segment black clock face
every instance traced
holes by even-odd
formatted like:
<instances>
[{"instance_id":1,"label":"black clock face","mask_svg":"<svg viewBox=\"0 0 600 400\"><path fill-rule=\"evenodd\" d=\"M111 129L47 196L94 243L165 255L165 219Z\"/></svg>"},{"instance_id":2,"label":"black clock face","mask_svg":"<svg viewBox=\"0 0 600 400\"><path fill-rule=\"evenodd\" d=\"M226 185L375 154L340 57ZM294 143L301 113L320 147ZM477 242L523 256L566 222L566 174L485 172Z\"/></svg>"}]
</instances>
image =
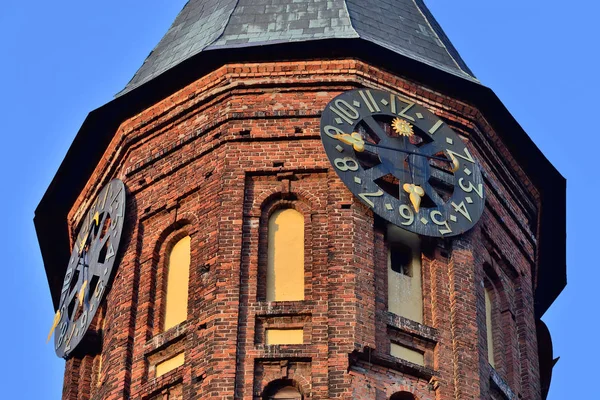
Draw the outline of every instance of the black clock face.
<instances>
[{"instance_id":1,"label":"black clock face","mask_svg":"<svg viewBox=\"0 0 600 400\"><path fill-rule=\"evenodd\" d=\"M460 234L471 228L481 216L484 206L484 188L480 167L458 135L439 118L425 108L397 95L377 90L363 89L345 92L333 99L323 111L321 122L321 137L325 150L333 168L348 188L377 214L386 220L409 231L425 236L446 237Z\"/></svg>"},{"instance_id":2,"label":"black clock face","mask_svg":"<svg viewBox=\"0 0 600 400\"><path fill-rule=\"evenodd\" d=\"M84 218L74 245L63 283L57 317L60 317L55 334L55 349L58 356L65 357L70 355L83 338L106 292L116 259L124 221L125 201L125 188L122 181L114 179L101 191Z\"/></svg>"}]
</instances>

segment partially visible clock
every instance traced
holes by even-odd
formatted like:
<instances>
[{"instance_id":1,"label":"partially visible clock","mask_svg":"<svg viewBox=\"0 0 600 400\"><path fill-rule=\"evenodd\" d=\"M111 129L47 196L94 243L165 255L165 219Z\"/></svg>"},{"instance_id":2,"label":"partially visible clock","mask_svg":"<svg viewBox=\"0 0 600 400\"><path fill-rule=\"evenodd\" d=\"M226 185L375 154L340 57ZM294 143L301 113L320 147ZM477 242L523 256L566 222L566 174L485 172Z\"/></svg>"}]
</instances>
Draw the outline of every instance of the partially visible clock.
<instances>
[{"instance_id":1,"label":"partially visible clock","mask_svg":"<svg viewBox=\"0 0 600 400\"><path fill-rule=\"evenodd\" d=\"M349 189L378 215L390 222L409 231L426 236L446 237L460 234L473 227L482 214L484 206L484 191L482 175L479 165L458 135L439 118L425 108L397 95L378 90L360 89L343 93L332 100L323 111L321 121L321 138L328 157L338 175Z\"/></svg>"},{"instance_id":2,"label":"partially visible clock","mask_svg":"<svg viewBox=\"0 0 600 400\"><path fill-rule=\"evenodd\" d=\"M118 179L114 179L104 187L94 202L83 220L74 245L62 286L59 307L55 319L55 352L60 357L68 357L82 340L98 308L106 293L116 260L123 227L125 210L125 188L123 182Z\"/></svg>"}]
</instances>

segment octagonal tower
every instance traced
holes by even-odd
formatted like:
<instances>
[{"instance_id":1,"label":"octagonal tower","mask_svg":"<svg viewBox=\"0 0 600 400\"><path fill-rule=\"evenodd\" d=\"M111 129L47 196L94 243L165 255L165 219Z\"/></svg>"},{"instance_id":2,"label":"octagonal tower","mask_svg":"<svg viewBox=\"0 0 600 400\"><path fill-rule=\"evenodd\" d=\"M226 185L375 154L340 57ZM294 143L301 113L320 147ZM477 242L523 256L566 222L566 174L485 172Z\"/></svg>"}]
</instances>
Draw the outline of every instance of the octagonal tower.
<instances>
[{"instance_id":1,"label":"octagonal tower","mask_svg":"<svg viewBox=\"0 0 600 400\"><path fill-rule=\"evenodd\" d=\"M36 211L35 223L55 309L61 311L55 335L67 360L63 399L440 399L542 399L547 395L553 362L550 336L540 318L565 286L565 182L496 97L474 77L422 1L268 1L190 0L128 85L111 102L89 114ZM369 196L354 196L338 175L341 166L329 160L323 148L321 117L335 96L354 90L389 93L395 104L376 96L355 107L389 110L406 122L423 118L408 106L423 107L441 122L428 129L431 135L443 124L456 133L481 172L483 213L471 229L458 236L418 236L376 213ZM101 215L93 213L106 195L101 190L115 178L125 183L126 199L121 241L114 244L114 271L101 284L83 274L88 262L102 265L112 253L99 249L96 262L82 261L81 274L70 274L69 262L93 253L94 237L102 238ZM89 328L80 331L64 317L78 320L90 314ZM90 311L88 298L98 297L98 308ZM63 340L75 337L68 349Z\"/></svg>"}]
</instances>

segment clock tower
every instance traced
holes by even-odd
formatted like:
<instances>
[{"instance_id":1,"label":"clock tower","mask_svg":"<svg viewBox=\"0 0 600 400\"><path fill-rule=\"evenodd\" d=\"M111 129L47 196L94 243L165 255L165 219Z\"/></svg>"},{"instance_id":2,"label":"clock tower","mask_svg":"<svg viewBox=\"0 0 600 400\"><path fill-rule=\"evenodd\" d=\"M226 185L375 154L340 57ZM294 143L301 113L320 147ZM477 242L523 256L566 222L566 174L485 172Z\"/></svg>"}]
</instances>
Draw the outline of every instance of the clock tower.
<instances>
[{"instance_id":1,"label":"clock tower","mask_svg":"<svg viewBox=\"0 0 600 400\"><path fill-rule=\"evenodd\" d=\"M421 0L325 1L190 0L130 82L111 102L90 113L36 210L35 223L56 314L50 332L55 353L66 360L63 399L375 399L379 400L546 399L554 361L550 333L540 318L566 285L565 230L565 182L491 90L478 81Z\"/></svg>"}]
</instances>

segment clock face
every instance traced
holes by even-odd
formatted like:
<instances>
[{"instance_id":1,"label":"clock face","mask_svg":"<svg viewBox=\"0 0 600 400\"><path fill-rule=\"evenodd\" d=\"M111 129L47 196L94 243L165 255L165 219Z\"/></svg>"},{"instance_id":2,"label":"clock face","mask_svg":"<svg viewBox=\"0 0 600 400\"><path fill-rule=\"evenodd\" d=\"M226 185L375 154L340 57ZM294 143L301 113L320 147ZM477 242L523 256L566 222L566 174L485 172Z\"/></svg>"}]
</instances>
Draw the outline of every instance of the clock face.
<instances>
[{"instance_id":1,"label":"clock face","mask_svg":"<svg viewBox=\"0 0 600 400\"><path fill-rule=\"evenodd\" d=\"M57 317L55 337L55 349L58 356L63 357L69 356L83 338L106 292L116 259L124 221L125 201L125 188L122 181L114 179L101 191L84 218L74 245L63 283Z\"/></svg>"},{"instance_id":2,"label":"clock face","mask_svg":"<svg viewBox=\"0 0 600 400\"><path fill-rule=\"evenodd\" d=\"M377 90L361 89L346 92L333 99L323 111L321 122L321 138L328 157L335 171L349 189L378 215L390 222L409 231L425 236L446 237L460 234L471 228L482 215L484 204L484 188L481 169L459 136L440 119L425 108L397 95Z\"/></svg>"}]
</instances>

